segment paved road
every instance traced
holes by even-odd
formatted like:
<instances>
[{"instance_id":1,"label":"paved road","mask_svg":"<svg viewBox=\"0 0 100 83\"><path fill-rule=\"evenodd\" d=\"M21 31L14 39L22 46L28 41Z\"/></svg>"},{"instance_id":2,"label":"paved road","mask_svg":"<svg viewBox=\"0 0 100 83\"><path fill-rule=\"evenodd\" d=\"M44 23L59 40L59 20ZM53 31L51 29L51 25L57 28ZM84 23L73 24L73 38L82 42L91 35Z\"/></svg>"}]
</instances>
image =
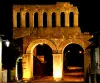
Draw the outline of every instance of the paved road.
<instances>
[{"instance_id":1,"label":"paved road","mask_svg":"<svg viewBox=\"0 0 100 83\"><path fill-rule=\"evenodd\" d=\"M83 83L81 82L6 82L9 83Z\"/></svg>"},{"instance_id":2,"label":"paved road","mask_svg":"<svg viewBox=\"0 0 100 83\"><path fill-rule=\"evenodd\" d=\"M72 82L60 81L59 82L55 81L45 81L47 82L41 81L42 82L37 81L35 82L6 82L9 83L85 83L83 82Z\"/></svg>"}]
</instances>

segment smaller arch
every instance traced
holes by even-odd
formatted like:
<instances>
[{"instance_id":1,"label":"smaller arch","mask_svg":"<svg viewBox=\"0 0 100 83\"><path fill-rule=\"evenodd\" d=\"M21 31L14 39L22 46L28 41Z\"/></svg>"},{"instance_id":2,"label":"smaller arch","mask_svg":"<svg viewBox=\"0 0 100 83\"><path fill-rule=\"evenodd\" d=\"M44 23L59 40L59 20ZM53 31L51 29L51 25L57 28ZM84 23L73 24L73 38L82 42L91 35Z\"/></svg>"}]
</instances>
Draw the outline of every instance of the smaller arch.
<instances>
[{"instance_id":1,"label":"smaller arch","mask_svg":"<svg viewBox=\"0 0 100 83\"><path fill-rule=\"evenodd\" d=\"M39 44L43 43L48 45L52 48L51 49L55 51L56 50L57 50L56 46L52 41L45 39L36 39L38 40L34 40L31 42L26 50L26 53L33 53L33 49Z\"/></svg>"},{"instance_id":2,"label":"smaller arch","mask_svg":"<svg viewBox=\"0 0 100 83\"><path fill-rule=\"evenodd\" d=\"M70 27L73 27L74 25L74 13L72 12L71 11L69 15L70 19L69 17L70 21Z\"/></svg>"},{"instance_id":3,"label":"smaller arch","mask_svg":"<svg viewBox=\"0 0 100 83\"><path fill-rule=\"evenodd\" d=\"M17 12L17 28L20 28L21 26L21 16L20 12Z\"/></svg>"},{"instance_id":4,"label":"smaller arch","mask_svg":"<svg viewBox=\"0 0 100 83\"><path fill-rule=\"evenodd\" d=\"M22 60L22 56L19 56L16 61L16 70L14 71L16 71L15 75L16 74L15 78L18 82L19 79L18 78L18 63L21 58Z\"/></svg>"},{"instance_id":5,"label":"smaller arch","mask_svg":"<svg viewBox=\"0 0 100 83\"><path fill-rule=\"evenodd\" d=\"M26 20L26 24L25 22L27 29L29 26L29 14L30 13L26 12L25 18Z\"/></svg>"},{"instance_id":6,"label":"smaller arch","mask_svg":"<svg viewBox=\"0 0 100 83\"><path fill-rule=\"evenodd\" d=\"M34 26L35 28L38 27L38 13L36 11L34 14Z\"/></svg>"},{"instance_id":7,"label":"smaller arch","mask_svg":"<svg viewBox=\"0 0 100 83\"><path fill-rule=\"evenodd\" d=\"M43 27L47 27L47 13L45 11L43 14Z\"/></svg>"},{"instance_id":8,"label":"smaller arch","mask_svg":"<svg viewBox=\"0 0 100 83\"><path fill-rule=\"evenodd\" d=\"M68 45L67 45L64 50L63 54L65 58L66 61L66 58L69 63L65 64L68 66L76 66L84 67L84 52L83 48L78 44L72 43ZM69 64L70 65L68 65L68 64ZM65 66L65 68L66 68L66 67Z\"/></svg>"},{"instance_id":9,"label":"smaller arch","mask_svg":"<svg viewBox=\"0 0 100 83\"><path fill-rule=\"evenodd\" d=\"M52 14L52 27L56 27L56 13L54 11Z\"/></svg>"},{"instance_id":10,"label":"smaller arch","mask_svg":"<svg viewBox=\"0 0 100 83\"><path fill-rule=\"evenodd\" d=\"M85 49L86 47L83 41L79 39L74 39L76 40L72 39L71 40L70 39L63 41L59 46L58 50L59 50L62 54L66 46L73 43L76 44L80 45L85 51Z\"/></svg>"},{"instance_id":11,"label":"smaller arch","mask_svg":"<svg viewBox=\"0 0 100 83\"><path fill-rule=\"evenodd\" d=\"M61 27L65 27L65 13L63 12L62 11L60 17Z\"/></svg>"}]
</instances>

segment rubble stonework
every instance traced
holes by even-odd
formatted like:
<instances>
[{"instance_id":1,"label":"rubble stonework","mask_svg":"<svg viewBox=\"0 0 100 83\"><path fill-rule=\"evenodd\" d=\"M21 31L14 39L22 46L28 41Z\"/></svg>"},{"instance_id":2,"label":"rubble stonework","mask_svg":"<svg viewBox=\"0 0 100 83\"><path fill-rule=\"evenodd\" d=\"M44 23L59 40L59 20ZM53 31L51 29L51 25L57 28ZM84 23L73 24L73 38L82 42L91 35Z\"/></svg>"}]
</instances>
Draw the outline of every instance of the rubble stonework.
<instances>
[{"instance_id":1,"label":"rubble stonework","mask_svg":"<svg viewBox=\"0 0 100 83\"><path fill-rule=\"evenodd\" d=\"M23 71L23 79L29 79L33 77L33 69L32 71L33 65L32 67L33 62L32 57L33 59L33 51L36 46L41 43L42 43L46 44L50 46L53 52L53 54L55 57L58 53L58 56L60 56L59 61L61 61L62 65L63 63L60 58L63 57L63 53L65 46L69 45L70 44L74 44L72 43L79 44L84 50L84 52L85 52L87 47L91 44L88 40L93 37L88 33L87 32L83 33L82 34L80 27L78 25L78 18L79 14L78 9L76 6L74 6L68 2L57 2L56 4L48 5L13 5L13 38L15 39L19 38L23 38L23 58L25 58L25 55L27 59L25 60L27 61L26 65L28 65L26 68L25 63L23 63L24 68ZM90 56L86 56L85 53L84 54L84 72L86 72L86 70L91 61L91 60ZM43 16L45 12L47 16L47 27L43 27ZM55 14L56 22L55 20L56 26L54 27L52 27L52 16L53 12ZM36 27L33 26L35 25L34 22L35 21L34 18L36 17L34 17L37 12L38 16L38 26ZM63 28L61 25L61 14L63 13L65 18L64 21L65 22ZM20 27L17 27L17 13L20 13ZM30 14L29 15L29 27L26 27L26 13ZM73 14L73 25L71 28L70 23L70 15L71 11ZM28 77L25 77L25 72L28 71ZM52 63L55 64L56 62ZM52 70L55 71L55 69ZM63 69L62 66L61 68ZM54 57L53 59L55 59ZM22 61L24 62L26 61Z\"/></svg>"}]
</instances>

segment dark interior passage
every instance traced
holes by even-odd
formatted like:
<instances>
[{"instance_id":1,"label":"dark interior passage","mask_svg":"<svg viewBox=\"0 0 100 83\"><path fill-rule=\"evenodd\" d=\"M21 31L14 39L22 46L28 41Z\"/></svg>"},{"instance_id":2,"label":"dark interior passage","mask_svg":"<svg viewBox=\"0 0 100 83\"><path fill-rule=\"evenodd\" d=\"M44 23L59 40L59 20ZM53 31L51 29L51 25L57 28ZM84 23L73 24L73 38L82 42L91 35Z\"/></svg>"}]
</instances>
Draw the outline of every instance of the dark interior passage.
<instances>
[{"instance_id":1,"label":"dark interior passage","mask_svg":"<svg viewBox=\"0 0 100 83\"><path fill-rule=\"evenodd\" d=\"M19 59L18 66L18 79L21 80L22 78L22 59Z\"/></svg>"},{"instance_id":2,"label":"dark interior passage","mask_svg":"<svg viewBox=\"0 0 100 83\"><path fill-rule=\"evenodd\" d=\"M66 46L64 50L64 69L66 69L66 67L71 66L75 66L84 67L84 54L82 53L84 53L83 49L80 45L76 44L71 44L67 46Z\"/></svg>"},{"instance_id":3,"label":"dark interior passage","mask_svg":"<svg viewBox=\"0 0 100 83\"><path fill-rule=\"evenodd\" d=\"M36 46L36 57L35 55L33 60L34 62L34 72L33 70L34 74L32 75L37 76L52 76L53 70L53 62L52 58L53 60L52 55L52 50L48 45L44 44L40 45L42 44L40 44ZM42 61L40 60L42 56L43 58L44 56L44 61Z\"/></svg>"}]
</instances>

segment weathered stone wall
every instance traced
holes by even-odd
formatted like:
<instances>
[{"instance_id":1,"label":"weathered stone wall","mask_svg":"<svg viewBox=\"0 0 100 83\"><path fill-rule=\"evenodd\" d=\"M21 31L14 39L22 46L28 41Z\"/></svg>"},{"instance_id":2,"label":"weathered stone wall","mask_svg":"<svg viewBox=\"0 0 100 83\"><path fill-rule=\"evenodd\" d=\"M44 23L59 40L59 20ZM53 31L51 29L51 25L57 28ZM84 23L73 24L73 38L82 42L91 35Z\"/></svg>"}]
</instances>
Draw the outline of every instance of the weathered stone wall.
<instances>
[{"instance_id":1,"label":"weathered stone wall","mask_svg":"<svg viewBox=\"0 0 100 83\"><path fill-rule=\"evenodd\" d=\"M36 20L34 20L36 12L38 15L38 26L36 27L40 28L43 27L43 16L45 12L47 17L46 19L47 21L47 28L51 28L52 26L52 21L53 21L52 16L53 12L55 15L55 21L56 25L55 28L57 27L61 27L61 20L62 22L61 17L62 17L61 14L64 13L64 18L65 16L64 23L65 21L64 26L65 27L70 27L70 13L73 12L73 27L78 27L78 11L77 7L72 5L72 4L65 2L66 3L61 2L57 2L56 5L13 5L13 38L23 37L29 35L32 31L35 26L34 25L34 21ZM26 28L26 16L27 12L29 15L29 26L30 27ZM20 27L17 27L17 23L18 17L17 19L18 12L20 15ZM19 30L20 34L18 32Z\"/></svg>"},{"instance_id":2,"label":"weathered stone wall","mask_svg":"<svg viewBox=\"0 0 100 83\"><path fill-rule=\"evenodd\" d=\"M23 79L29 79L33 77L33 51L36 46L41 43L46 44L50 46L53 52L53 76L55 80L57 78L55 73L60 73L59 76L60 80L62 78L63 64L63 52L66 46L70 44L77 44L81 46L84 50L85 53L84 58L84 70L85 72L87 68L90 63L91 58L89 54L90 53L86 54L85 49L91 44L88 40L93 37L93 36L88 33L89 32L82 33L80 28L78 25L78 8L69 3L65 2L57 2L56 4L52 5L13 5L13 38L15 39L23 37L23 73ZM47 27L44 27L43 20L43 16L45 12L47 16ZM61 14L63 13L65 18L64 21L65 22L63 28L61 25ZM73 14L73 25L71 28L70 23L70 15L71 11ZM35 25L35 19L34 21L35 16L36 12L38 16L38 25L37 27L33 26ZM29 27L26 27L26 14L29 14ZM20 27L17 27L17 20L18 22L17 16L19 12L20 16ZM55 14L55 27L52 26L52 20L53 22L52 15ZM60 66L57 64L59 61ZM26 77L26 71L28 75ZM89 61L88 62L88 63L85 62ZM55 69L58 68L58 70Z\"/></svg>"}]
</instances>

